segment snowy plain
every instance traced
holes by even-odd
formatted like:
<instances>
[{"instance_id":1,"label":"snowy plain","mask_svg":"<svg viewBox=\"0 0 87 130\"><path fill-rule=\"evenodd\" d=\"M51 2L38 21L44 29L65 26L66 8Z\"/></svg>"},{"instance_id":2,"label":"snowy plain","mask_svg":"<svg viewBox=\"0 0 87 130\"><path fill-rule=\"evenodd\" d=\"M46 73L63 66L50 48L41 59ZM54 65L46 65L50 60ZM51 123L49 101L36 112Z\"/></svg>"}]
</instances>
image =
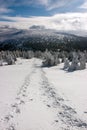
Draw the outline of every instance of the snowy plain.
<instances>
[{"instance_id":1,"label":"snowy plain","mask_svg":"<svg viewBox=\"0 0 87 130\"><path fill-rule=\"evenodd\" d=\"M42 61L38 59L33 58L28 60L22 59L19 58L16 63L15 65L3 66L0 67L0 130L87 130L87 69L79 71L71 72L69 73L63 70L63 64L61 64L57 66L48 68L48 67L43 68L41 65Z\"/></svg>"}]
</instances>

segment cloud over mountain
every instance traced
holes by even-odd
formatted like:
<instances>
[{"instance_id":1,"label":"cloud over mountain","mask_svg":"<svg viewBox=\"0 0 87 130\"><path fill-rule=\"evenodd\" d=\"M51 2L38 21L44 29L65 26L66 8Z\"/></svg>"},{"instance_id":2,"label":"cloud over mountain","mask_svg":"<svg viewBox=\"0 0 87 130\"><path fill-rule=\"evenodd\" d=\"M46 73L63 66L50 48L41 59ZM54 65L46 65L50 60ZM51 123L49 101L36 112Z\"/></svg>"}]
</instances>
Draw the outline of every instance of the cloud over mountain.
<instances>
[{"instance_id":1,"label":"cloud over mountain","mask_svg":"<svg viewBox=\"0 0 87 130\"><path fill-rule=\"evenodd\" d=\"M70 31L73 30L83 31L87 31L87 13L61 13L63 14L58 14L51 16L47 17L43 16L45 17L36 17L38 16L32 17L12 17L4 16L2 17L3 19L11 21L12 22L6 22L6 24L10 26L10 27L14 27L24 29L28 29L29 27L35 29L35 28L39 29L44 27L46 28L60 30ZM1 22L1 25L4 25L5 23L5 22Z\"/></svg>"},{"instance_id":2,"label":"cloud over mountain","mask_svg":"<svg viewBox=\"0 0 87 130\"><path fill-rule=\"evenodd\" d=\"M29 29L35 29L40 30L45 29L45 26L33 25L32 26L31 25Z\"/></svg>"}]
</instances>

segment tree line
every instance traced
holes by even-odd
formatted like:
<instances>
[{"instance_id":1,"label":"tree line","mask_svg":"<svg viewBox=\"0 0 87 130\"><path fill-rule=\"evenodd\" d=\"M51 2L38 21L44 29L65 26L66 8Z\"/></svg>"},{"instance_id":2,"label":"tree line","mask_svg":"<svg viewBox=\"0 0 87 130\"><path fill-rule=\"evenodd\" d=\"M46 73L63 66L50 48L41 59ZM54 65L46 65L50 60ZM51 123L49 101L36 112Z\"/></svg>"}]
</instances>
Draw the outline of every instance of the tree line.
<instances>
[{"instance_id":1,"label":"tree line","mask_svg":"<svg viewBox=\"0 0 87 130\"><path fill-rule=\"evenodd\" d=\"M31 50L29 51L22 51L18 50L14 51L0 51L0 66L7 65L11 65L15 64L15 63L17 60L17 58L29 59L33 58L33 57L42 59L42 67L51 67L57 65L61 64L59 63L64 63L63 69L66 71L70 71L69 72L77 70L81 70L86 68L87 58L87 53L86 49L85 51L70 51L70 52L58 50L56 51L51 51L53 50L49 51L47 48L44 52L40 51L35 51L35 52Z\"/></svg>"}]
</instances>

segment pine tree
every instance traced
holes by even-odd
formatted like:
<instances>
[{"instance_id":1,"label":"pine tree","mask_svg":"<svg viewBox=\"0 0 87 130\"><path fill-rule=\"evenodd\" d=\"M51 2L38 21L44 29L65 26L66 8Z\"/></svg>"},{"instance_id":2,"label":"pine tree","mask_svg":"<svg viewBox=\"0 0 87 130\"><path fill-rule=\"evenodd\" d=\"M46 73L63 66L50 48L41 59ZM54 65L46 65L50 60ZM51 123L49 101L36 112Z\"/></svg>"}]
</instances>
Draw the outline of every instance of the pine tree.
<instances>
[{"instance_id":1,"label":"pine tree","mask_svg":"<svg viewBox=\"0 0 87 130\"><path fill-rule=\"evenodd\" d=\"M79 64L78 56L76 52L73 52L73 58L70 66L69 67L68 71L74 71L79 69L79 65L78 62Z\"/></svg>"},{"instance_id":2,"label":"pine tree","mask_svg":"<svg viewBox=\"0 0 87 130\"><path fill-rule=\"evenodd\" d=\"M70 66L68 58L65 58L64 63L64 69L67 70Z\"/></svg>"},{"instance_id":3,"label":"pine tree","mask_svg":"<svg viewBox=\"0 0 87 130\"><path fill-rule=\"evenodd\" d=\"M80 53L80 70L87 68L86 67L86 61L85 54L84 53Z\"/></svg>"}]
</instances>

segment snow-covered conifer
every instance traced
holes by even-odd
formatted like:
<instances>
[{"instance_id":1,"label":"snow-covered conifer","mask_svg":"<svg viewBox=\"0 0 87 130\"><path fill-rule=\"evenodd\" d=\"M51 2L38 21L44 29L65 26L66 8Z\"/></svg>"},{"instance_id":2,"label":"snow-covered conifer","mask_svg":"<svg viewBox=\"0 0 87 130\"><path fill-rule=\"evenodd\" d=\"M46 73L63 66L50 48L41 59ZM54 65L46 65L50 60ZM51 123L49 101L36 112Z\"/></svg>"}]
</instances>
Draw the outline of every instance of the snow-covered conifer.
<instances>
[{"instance_id":1,"label":"snow-covered conifer","mask_svg":"<svg viewBox=\"0 0 87 130\"><path fill-rule=\"evenodd\" d=\"M54 64L54 58L52 54L48 51L46 49L45 55L44 53L44 57L43 66L53 66Z\"/></svg>"},{"instance_id":2,"label":"snow-covered conifer","mask_svg":"<svg viewBox=\"0 0 87 130\"><path fill-rule=\"evenodd\" d=\"M80 53L80 70L87 68L86 67L86 61L85 54L84 53Z\"/></svg>"},{"instance_id":3,"label":"snow-covered conifer","mask_svg":"<svg viewBox=\"0 0 87 130\"><path fill-rule=\"evenodd\" d=\"M69 62L68 58L65 58L64 63L64 69L68 69L70 65Z\"/></svg>"},{"instance_id":4,"label":"snow-covered conifer","mask_svg":"<svg viewBox=\"0 0 87 130\"><path fill-rule=\"evenodd\" d=\"M15 62L12 56L10 55L12 54L8 54L6 57L6 61L8 65L11 65L15 63Z\"/></svg>"},{"instance_id":5,"label":"snow-covered conifer","mask_svg":"<svg viewBox=\"0 0 87 130\"><path fill-rule=\"evenodd\" d=\"M73 52L73 58L70 66L69 67L68 71L74 71L79 69L79 65L78 62L79 64L78 56L76 52Z\"/></svg>"}]
</instances>

